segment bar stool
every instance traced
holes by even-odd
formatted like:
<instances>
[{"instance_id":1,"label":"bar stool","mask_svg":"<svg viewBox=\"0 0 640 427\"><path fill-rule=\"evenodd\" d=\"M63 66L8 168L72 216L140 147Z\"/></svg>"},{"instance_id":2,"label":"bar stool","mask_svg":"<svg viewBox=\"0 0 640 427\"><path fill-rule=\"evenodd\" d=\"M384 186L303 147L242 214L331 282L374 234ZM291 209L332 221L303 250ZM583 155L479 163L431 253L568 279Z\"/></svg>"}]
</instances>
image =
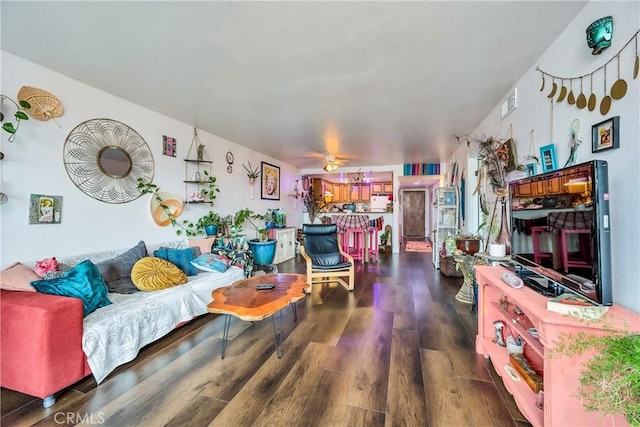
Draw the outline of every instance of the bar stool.
<instances>
[{"instance_id":1,"label":"bar stool","mask_svg":"<svg viewBox=\"0 0 640 427\"><path fill-rule=\"evenodd\" d=\"M532 238L533 242L534 260L535 263L541 265L542 259L547 258L553 262L553 254L550 252L541 252L540 247L540 234L547 232L547 226L535 226L531 228Z\"/></svg>"},{"instance_id":2,"label":"bar stool","mask_svg":"<svg viewBox=\"0 0 640 427\"><path fill-rule=\"evenodd\" d=\"M593 259L590 248L590 244L583 244L585 239L590 240L591 236L590 230L586 229L560 229L560 253L562 260L562 266L566 274L568 271L569 267L588 268L592 268L592 259ZM567 235L578 235L579 243L578 241L579 247L578 258L569 258L570 254L567 242ZM571 254L576 254L573 251Z\"/></svg>"},{"instance_id":3,"label":"bar stool","mask_svg":"<svg viewBox=\"0 0 640 427\"><path fill-rule=\"evenodd\" d=\"M368 250L369 260L375 259L376 263L378 261L379 253L379 236L377 227L368 227Z\"/></svg>"},{"instance_id":4,"label":"bar stool","mask_svg":"<svg viewBox=\"0 0 640 427\"><path fill-rule=\"evenodd\" d=\"M347 229L343 236L343 240L344 244L343 248L347 254L351 255L355 261L364 261L365 238L364 234L365 232L365 228L350 228L352 229Z\"/></svg>"}]
</instances>

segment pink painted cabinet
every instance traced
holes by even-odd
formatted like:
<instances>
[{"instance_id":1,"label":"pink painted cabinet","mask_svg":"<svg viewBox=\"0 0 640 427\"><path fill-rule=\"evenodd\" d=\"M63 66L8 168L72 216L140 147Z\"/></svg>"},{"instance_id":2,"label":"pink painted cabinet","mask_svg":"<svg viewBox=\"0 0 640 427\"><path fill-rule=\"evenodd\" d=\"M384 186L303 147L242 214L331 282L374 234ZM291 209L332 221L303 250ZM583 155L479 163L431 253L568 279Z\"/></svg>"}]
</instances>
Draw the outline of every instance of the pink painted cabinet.
<instances>
[{"instance_id":1,"label":"pink painted cabinet","mask_svg":"<svg viewBox=\"0 0 640 427\"><path fill-rule=\"evenodd\" d=\"M476 266L476 277L478 288L478 333L476 339L476 351L490 358L496 372L502 377L505 387L513 396L521 412L535 426L575 426L608 425L622 426L627 425L622 416L600 418L598 414L584 410L579 399L574 396L582 366L589 354L571 358L551 354L561 334L584 332L599 334L607 333L602 326L640 331L640 315L617 305L612 306L599 322L589 323L546 310L547 298L528 288L514 289L501 280L501 273L507 271L502 267ZM543 374L544 392L544 410L535 407L537 396L523 379L514 380L504 367L510 365L506 348L495 343L496 336L495 321L503 321L506 335L520 336L525 340L524 353L534 369ZM527 330L532 327L537 329L539 337L535 337ZM500 302L501 298L509 303L505 310ZM523 313L519 315L514 310L517 305Z\"/></svg>"}]
</instances>

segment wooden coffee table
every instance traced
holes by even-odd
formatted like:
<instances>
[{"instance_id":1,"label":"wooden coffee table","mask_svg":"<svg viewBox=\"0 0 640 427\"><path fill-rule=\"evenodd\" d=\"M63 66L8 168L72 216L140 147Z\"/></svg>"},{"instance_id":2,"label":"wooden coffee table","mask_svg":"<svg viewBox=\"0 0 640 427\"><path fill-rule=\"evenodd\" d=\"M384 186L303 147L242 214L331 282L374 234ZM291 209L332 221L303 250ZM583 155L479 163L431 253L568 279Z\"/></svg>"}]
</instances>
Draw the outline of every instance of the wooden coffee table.
<instances>
[{"instance_id":1,"label":"wooden coffee table","mask_svg":"<svg viewBox=\"0 0 640 427\"><path fill-rule=\"evenodd\" d=\"M240 280L229 286L216 289L212 293L213 301L206 306L210 313L225 314L225 320L221 356L224 360L226 349L231 315L245 321L259 321L269 317L272 318L276 351L278 358L283 356L283 332L282 315L283 309L291 304L295 321L297 317L295 302L305 297L305 291L309 286L306 282L306 276L298 274L267 274ZM265 284L275 284L274 288L270 290L257 290L256 286ZM279 313L280 323L279 334L276 330L275 313Z\"/></svg>"}]
</instances>

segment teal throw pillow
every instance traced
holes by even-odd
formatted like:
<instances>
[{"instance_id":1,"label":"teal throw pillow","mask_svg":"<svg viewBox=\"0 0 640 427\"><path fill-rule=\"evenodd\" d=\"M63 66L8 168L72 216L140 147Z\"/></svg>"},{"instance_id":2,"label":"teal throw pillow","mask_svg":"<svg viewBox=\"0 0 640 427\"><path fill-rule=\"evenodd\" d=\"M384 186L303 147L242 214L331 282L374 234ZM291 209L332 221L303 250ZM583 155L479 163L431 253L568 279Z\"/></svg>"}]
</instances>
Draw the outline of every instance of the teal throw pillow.
<instances>
[{"instance_id":1,"label":"teal throw pillow","mask_svg":"<svg viewBox=\"0 0 640 427\"><path fill-rule=\"evenodd\" d=\"M217 272L224 273L228 268L230 263L229 259L221 255L215 254L202 254L191 262L194 267L200 270L208 272Z\"/></svg>"},{"instance_id":2,"label":"teal throw pillow","mask_svg":"<svg viewBox=\"0 0 640 427\"><path fill-rule=\"evenodd\" d=\"M84 313L85 317L96 309L112 304L107 295L108 289L98 268L89 260L85 260L63 274L61 277L49 280L40 280L31 282L31 284L38 292L55 295L79 298L83 301Z\"/></svg>"},{"instance_id":3,"label":"teal throw pillow","mask_svg":"<svg viewBox=\"0 0 640 427\"><path fill-rule=\"evenodd\" d=\"M153 252L154 257L160 258L170 262L179 268L188 276L192 276L198 274L198 269L194 267L191 263L197 256L194 248L177 249L165 248L161 248Z\"/></svg>"}]
</instances>

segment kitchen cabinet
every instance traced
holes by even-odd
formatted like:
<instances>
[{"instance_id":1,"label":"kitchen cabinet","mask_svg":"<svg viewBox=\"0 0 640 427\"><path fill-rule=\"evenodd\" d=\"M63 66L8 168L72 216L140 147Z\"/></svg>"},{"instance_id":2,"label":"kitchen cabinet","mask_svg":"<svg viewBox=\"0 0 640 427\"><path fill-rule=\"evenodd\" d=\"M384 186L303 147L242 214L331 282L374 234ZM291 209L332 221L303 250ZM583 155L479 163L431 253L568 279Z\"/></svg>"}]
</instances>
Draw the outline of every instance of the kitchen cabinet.
<instances>
[{"instance_id":1,"label":"kitchen cabinet","mask_svg":"<svg viewBox=\"0 0 640 427\"><path fill-rule=\"evenodd\" d=\"M545 181L546 183L545 194L548 195L555 194L559 194L563 192L563 188L562 179L561 177L555 177Z\"/></svg>"},{"instance_id":2,"label":"kitchen cabinet","mask_svg":"<svg viewBox=\"0 0 640 427\"><path fill-rule=\"evenodd\" d=\"M371 197L371 192L370 185L366 184L362 184L360 187L360 201L363 202L369 202Z\"/></svg>"},{"instance_id":3,"label":"kitchen cabinet","mask_svg":"<svg viewBox=\"0 0 640 427\"><path fill-rule=\"evenodd\" d=\"M352 184L350 187L350 202L369 202L371 197L371 189L369 184L364 184L360 185L356 184Z\"/></svg>"},{"instance_id":4,"label":"kitchen cabinet","mask_svg":"<svg viewBox=\"0 0 640 427\"><path fill-rule=\"evenodd\" d=\"M334 196L333 198L333 202L348 202L348 194L347 185L345 184L340 184L334 183L333 186L333 192Z\"/></svg>"},{"instance_id":5,"label":"kitchen cabinet","mask_svg":"<svg viewBox=\"0 0 640 427\"><path fill-rule=\"evenodd\" d=\"M386 182L382 183L372 183L371 186L371 194L392 194L393 192L393 183L389 182Z\"/></svg>"},{"instance_id":6,"label":"kitchen cabinet","mask_svg":"<svg viewBox=\"0 0 640 427\"><path fill-rule=\"evenodd\" d=\"M284 228L278 228L269 230L269 237L276 240L276 251L273 263L277 264L288 260L294 258L295 254L295 249L297 230L293 227L288 227Z\"/></svg>"}]
</instances>

